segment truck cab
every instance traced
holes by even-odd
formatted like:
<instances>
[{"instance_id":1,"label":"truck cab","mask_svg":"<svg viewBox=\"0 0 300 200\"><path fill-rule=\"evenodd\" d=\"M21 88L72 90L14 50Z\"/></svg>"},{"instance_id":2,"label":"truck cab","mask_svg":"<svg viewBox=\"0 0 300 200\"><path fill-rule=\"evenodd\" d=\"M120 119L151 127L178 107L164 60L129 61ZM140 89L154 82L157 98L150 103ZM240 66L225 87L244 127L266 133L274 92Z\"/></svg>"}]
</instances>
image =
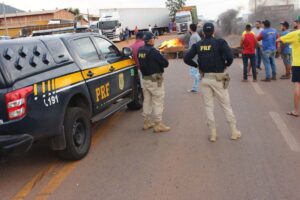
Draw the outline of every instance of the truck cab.
<instances>
[{"instance_id":1,"label":"truck cab","mask_svg":"<svg viewBox=\"0 0 300 200\"><path fill-rule=\"evenodd\" d=\"M189 30L189 25L193 23L192 18L191 12L189 11L179 11L181 12L177 12L175 18L176 25L176 29L178 34L185 33Z\"/></svg>"},{"instance_id":2,"label":"truck cab","mask_svg":"<svg viewBox=\"0 0 300 200\"><path fill-rule=\"evenodd\" d=\"M106 36L109 39L113 41L122 41L123 39L122 35L123 31L122 30L122 26L119 20L119 17L117 12L112 12L114 13L103 13L98 23L97 22L97 26L101 31L102 35Z\"/></svg>"}]
</instances>

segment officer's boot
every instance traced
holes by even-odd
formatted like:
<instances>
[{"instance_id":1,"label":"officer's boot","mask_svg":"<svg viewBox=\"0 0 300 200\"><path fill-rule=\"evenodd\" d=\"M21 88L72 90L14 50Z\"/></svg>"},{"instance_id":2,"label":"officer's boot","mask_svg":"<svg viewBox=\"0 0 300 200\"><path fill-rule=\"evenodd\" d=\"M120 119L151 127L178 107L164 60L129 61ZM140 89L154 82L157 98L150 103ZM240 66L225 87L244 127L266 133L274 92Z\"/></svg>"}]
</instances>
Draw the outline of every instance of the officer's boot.
<instances>
[{"instance_id":1,"label":"officer's boot","mask_svg":"<svg viewBox=\"0 0 300 200\"><path fill-rule=\"evenodd\" d=\"M210 142L216 142L217 138L217 136L216 129L212 129L210 133L210 139L209 137Z\"/></svg>"},{"instance_id":2,"label":"officer's boot","mask_svg":"<svg viewBox=\"0 0 300 200\"><path fill-rule=\"evenodd\" d=\"M161 122L156 122L154 128L154 132L156 133L163 132L167 132L171 130L172 129Z\"/></svg>"},{"instance_id":3,"label":"officer's boot","mask_svg":"<svg viewBox=\"0 0 300 200\"><path fill-rule=\"evenodd\" d=\"M151 119L152 118L146 117L144 119L144 123L143 130L148 130L154 127L155 125L156 124L152 122Z\"/></svg>"},{"instance_id":4,"label":"officer's boot","mask_svg":"<svg viewBox=\"0 0 300 200\"><path fill-rule=\"evenodd\" d=\"M237 129L236 125L231 125L232 134L231 137L232 140L236 140L240 138L241 138L241 132Z\"/></svg>"}]
</instances>

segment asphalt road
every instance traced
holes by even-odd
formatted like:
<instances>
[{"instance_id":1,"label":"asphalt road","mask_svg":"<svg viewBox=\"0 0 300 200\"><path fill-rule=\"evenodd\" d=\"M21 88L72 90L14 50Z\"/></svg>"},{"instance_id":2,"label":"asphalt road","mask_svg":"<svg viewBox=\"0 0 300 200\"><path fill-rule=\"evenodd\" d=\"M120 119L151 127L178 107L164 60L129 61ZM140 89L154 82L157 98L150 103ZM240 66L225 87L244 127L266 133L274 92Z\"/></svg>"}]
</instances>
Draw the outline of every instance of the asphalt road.
<instances>
[{"instance_id":1,"label":"asphalt road","mask_svg":"<svg viewBox=\"0 0 300 200\"><path fill-rule=\"evenodd\" d=\"M164 120L172 129L170 133L155 134L150 131L141 131L142 123L141 111L135 112L123 110L115 114L108 119L94 125L93 145L87 157L81 161L73 163L62 162L42 144L36 144L29 153L19 156L9 157L7 162L0 165L0 199L33 199L72 200L76 199L127 200L199 200L295 200L300 199L300 137L299 130L300 118L289 117L285 113L292 109L292 99L293 85L287 80L279 80L275 82L242 83L241 60L236 59L230 70L232 81L230 85L230 91L233 108L238 120L238 126L242 133L242 139L238 141L231 141L229 129L222 111L218 105L215 109L219 136L217 142L212 144L208 140L208 132L201 94L190 94L186 92L191 86L188 68L181 60L170 60L170 66L167 70L165 76L166 94ZM279 75L283 72L281 61L278 60ZM259 72L259 78L263 78L263 72ZM160 38L159 43L166 38Z\"/></svg>"}]
</instances>

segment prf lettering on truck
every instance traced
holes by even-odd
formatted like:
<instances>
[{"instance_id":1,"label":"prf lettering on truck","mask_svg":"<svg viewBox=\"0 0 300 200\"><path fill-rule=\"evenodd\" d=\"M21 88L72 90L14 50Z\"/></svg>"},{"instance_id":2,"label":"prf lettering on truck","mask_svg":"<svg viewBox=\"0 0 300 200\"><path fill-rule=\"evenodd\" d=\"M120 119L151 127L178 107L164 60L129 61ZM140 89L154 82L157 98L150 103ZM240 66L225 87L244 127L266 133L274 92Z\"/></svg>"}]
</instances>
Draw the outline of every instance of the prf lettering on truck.
<instances>
[{"instance_id":1,"label":"prf lettering on truck","mask_svg":"<svg viewBox=\"0 0 300 200\"><path fill-rule=\"evenodd\" d=\"M110 93L108 92L110 92L109 87L110 87L110 83L105 83L107 84L101 85L101 86L96 88L95 90L96 94L96 102L100 102L98 101L103 100L109 97Z\"/></svg>"}]
</instances>

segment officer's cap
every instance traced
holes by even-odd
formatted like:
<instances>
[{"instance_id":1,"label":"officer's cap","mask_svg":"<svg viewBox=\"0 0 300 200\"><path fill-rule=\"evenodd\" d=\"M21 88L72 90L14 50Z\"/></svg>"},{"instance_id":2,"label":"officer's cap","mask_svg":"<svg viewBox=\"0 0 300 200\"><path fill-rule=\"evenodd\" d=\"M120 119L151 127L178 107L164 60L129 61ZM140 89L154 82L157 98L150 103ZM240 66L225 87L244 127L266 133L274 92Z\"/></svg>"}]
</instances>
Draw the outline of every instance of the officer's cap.
<instances>
[{"instance_id":1,"label":"officer's cap","mask_svg":"<svg viewBox=\"0 0 300 200\"><path fill-rule=\"evenodd\" d=\"M150 40L155 38L154 34L150 32L149 33L148 31L144 33L144 37L143 38L145 42L151 41Z\"/></svg>"},{"instance_id":2,"label":"officer's cap","mask_svg":"<svg viewBox=\"0 0 300 200\"><path fill-rule=\"evenodd\" d=\"M211 23L205 23L203 27L203 32L206 33L213 33L214 31L214 25Z\"/></svg>"}]
</instances>

